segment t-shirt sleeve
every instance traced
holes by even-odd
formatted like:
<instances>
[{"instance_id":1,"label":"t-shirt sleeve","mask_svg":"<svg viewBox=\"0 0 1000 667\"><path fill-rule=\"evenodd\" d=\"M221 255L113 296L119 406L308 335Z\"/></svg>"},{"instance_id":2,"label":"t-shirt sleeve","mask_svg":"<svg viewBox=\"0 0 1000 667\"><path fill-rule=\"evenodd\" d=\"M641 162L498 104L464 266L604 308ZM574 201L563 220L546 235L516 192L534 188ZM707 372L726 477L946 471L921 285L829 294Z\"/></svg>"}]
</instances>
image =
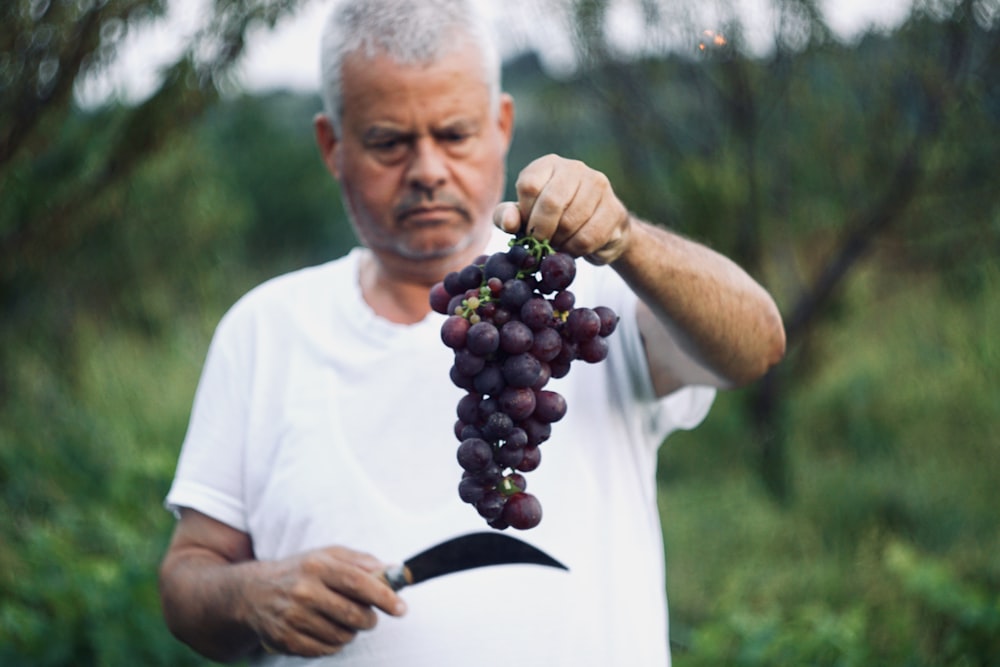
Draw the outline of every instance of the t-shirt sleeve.
<instances>
[{"instance_id":1,"label":"t-shirt sleeve","mask_svg":"<svg viewBox=\"0 0 1000 667\"><path fill-rule=\"evenodd\" d=\"M637 412L649 442L656 448L672 432L679 429L688 430L697 427L706 417L715 399L716 389L709 386L686 386L663 397L656 396L636 316L638 299L617 273L607 267L594 270L595 292L600 303L611 304L620 318L616 332L612 335L613 356L622 360L618 365L610 358L612 374L616 375L615 383L620 387L629 387L634 404L622 407Z\"/></svg>"},{"instance_id":2,"label":"t-shirt sleeve","mask_svg":"<svg viewBox=\"0 0 1000 667\"><path fill-rule=\"evenodd\" d=\"M176 514L181 507L194 509L239 530L247 530L243 488L245 439L249 409L248 387L250 370L248 364L251 354L252 329L245 314L234 308L223 318L213 336L195 395L189 426L183 443L174 479L165 501L166 508Z\"/></svg>"}]
</instances>

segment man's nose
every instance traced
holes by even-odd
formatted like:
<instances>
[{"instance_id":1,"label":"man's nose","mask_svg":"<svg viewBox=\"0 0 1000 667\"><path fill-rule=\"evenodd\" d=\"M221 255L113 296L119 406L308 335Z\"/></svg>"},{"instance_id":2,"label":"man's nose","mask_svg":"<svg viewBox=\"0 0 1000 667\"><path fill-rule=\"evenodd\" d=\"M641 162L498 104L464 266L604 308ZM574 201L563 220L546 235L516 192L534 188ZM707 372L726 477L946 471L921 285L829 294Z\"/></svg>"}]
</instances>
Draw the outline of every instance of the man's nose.
<instances>
[{"instance_id":1,"label":"man's nose","mask_svg":"<svg viewBox=\"0 0 1000 667\"><path fill-rule=\"evenodd\" d=\"M407 174L407 179L410 185L431 192L443 185L447 180L448 176L447 157L442 147L430 137L422 137L416 142L412 159Z\"/></svg>"}]
</instances>

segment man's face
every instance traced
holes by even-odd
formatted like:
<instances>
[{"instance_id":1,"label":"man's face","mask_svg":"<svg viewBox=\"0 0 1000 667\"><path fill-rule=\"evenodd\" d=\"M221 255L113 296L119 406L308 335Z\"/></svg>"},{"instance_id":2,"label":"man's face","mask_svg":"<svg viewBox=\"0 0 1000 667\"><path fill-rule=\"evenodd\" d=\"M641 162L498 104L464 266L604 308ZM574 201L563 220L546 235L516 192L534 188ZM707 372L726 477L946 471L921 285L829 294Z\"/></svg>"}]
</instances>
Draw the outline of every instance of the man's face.
<instances>
[{"instance_id":1,"label":"man's face","mask_svg":"<svg viewBox=\"0 0 1000 667\"><path fill-rule=\"evenodd\" d=\"M340 185L360 239L384 261L404 265L466 256L482 244L489 233L491 214L503 192L505 158L511 135L513 112L510 97L504 96L498 113L491 105L489 90L484 81L478 52L470 45L459 48L431 66L402 66L383 55L368 60L356 54L345 61L342 75L343 111L340 136L334 139L323 156Z\"/></svg>"}]
</instances>

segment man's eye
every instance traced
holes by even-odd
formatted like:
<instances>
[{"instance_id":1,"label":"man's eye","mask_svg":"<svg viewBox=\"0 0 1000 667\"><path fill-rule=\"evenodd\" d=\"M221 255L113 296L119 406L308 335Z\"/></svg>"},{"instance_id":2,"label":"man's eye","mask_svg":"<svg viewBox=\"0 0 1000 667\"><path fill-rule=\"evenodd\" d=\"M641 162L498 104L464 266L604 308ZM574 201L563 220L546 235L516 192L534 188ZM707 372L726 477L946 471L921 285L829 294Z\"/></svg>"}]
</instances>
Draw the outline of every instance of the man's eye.
<instances>
[{"instance_id":1,"label":"man's eye","mask_svg":"<svg viewBox=\"0 0 1000 667\"><path fill-rule=\"evenodd\" d=\"M369 142L369 147L374 150L383 152L395 150L402 146L403 144L402 140L395 138L389 138L387 139L377 140Z\"/></svg>"}]
</instances>

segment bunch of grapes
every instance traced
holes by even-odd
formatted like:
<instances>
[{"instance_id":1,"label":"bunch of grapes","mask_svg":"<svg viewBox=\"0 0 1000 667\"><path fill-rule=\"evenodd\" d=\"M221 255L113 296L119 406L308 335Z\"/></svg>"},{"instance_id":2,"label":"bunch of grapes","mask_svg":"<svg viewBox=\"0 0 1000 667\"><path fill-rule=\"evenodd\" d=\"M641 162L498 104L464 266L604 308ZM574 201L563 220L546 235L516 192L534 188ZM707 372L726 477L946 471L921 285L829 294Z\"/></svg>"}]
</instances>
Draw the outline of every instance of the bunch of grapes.
<instances>
[{"instance_id":1,"label":"bunch of grapes","mask_svg":"<svg viewBox=\"0 0 1000 667\"><path fill-rule=\"evenodd\" d=\"M575 359L597 364L608 356L607 338L617 326L618 317L609 307L576 307L574 294L569 289L577 270L572 256L553 250L548 241L522 236L511 239L508 250L477 258L471 265L448 275L430 290L430 307L447 317L440 330L443 343L455 351L450 376L453 383L467 392L458 403L455 434L460 443L456 454L463 473L458 489L461 500L472 505L491 527L501 530L510 527L524 530L536 526L541 519L541 505L535 496L526 492L525 474L538 468L541 458L540 445L550 437L552 425L566 415L566 400L557 392L544 389L551 378L565 377Z\"/></svg>"}]
</instances>

